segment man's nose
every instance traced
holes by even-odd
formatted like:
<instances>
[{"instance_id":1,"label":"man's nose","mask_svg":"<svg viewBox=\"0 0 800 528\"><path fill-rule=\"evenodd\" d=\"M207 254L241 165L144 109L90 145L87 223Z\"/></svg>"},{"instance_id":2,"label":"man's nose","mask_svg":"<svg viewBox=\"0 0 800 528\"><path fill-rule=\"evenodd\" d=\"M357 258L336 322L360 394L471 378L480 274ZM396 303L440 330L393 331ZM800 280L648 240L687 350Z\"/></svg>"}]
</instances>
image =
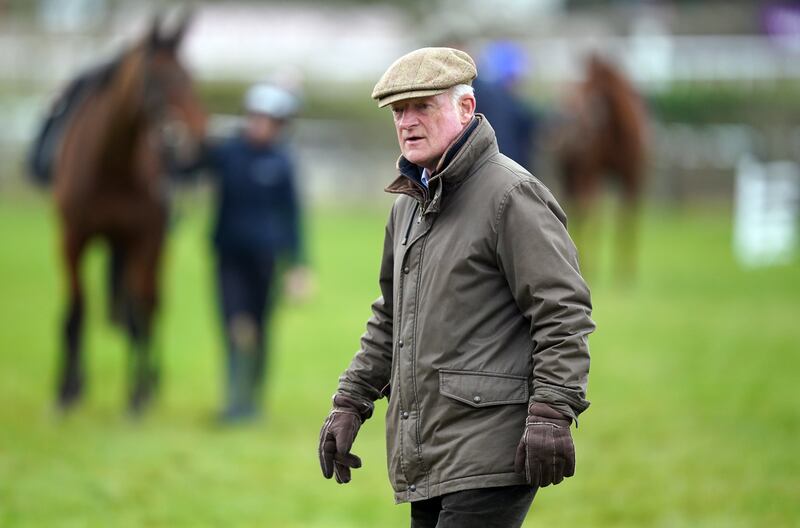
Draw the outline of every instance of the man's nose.
<instances>
[{"instance_id":1,"label":"man's nose","mask_svg":"<svg viewBox=\"0 0 800 528\"><path fill-rule=\"evenodd\" d=\"M418 116L413 110L407 109L403 111L399 120L398 125L401 128L410 128L418 123Z\"/></svg>"}]
</instances>

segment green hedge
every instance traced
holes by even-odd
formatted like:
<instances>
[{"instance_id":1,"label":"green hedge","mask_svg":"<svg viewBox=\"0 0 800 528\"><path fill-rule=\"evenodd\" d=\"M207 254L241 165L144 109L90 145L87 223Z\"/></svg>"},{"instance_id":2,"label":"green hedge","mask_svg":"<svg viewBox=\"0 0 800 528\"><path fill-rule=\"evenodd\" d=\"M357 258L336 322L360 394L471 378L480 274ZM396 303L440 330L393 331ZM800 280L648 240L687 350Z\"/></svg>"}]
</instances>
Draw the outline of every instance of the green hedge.
<instances>
[{"instance_id":1,"label":"green hedge","mask_svg":"<svg viewBox=\"0 0 800 528\"><path fill-rule=\"evenodd\" d=\"M651 94L646 98L651 111L656 118L664 122L676 122L702 124L726 122L741 122L755 125L778 124L794 124L800 121L800 82L780 82L778 83L757 83L749 84L737 83L679 84L664 92Z\"/></svg>"},{"instance_id":2,"label":"green hedge","mask_svg":"<svg viewBox=\"0 0 800 528\"><path fill-rule=\"evenodd\" d=\"M302 116L319 119L326 118L337 118L373 120L380 119L383 114L375 105L370 97L372 85L364 83L354 84L318 85L306 86L303 101ZM199 85L200 96L210 112L215 113L237 114L241 112L243 96L249 85L245 83L229 82L206 82Z\"/></svg>"},{"instance_id":3,"label":"green hedge","mask_svg":"<svg viewBox=\"0 0 800 528\"><path fill-rule=\"evenodd\" d=\"M788 82L774 83L690 83L677 84L665 91L646 95L645 99L653 116L660 121L700 124L740 122L756 125L779 124L794 124L800 122L800 82ZM314 85L306 87L303 115L312 118L340 118L374 120L380 119L383 114L375 106L369 96L372 84L362 83L347 85ZM200 94L210 111L217 113L237 113L241 111L241 101L248 84L215 82L200 84ZM547 101L546 94L536 90ZM550 106L553 101L548 101L544 106Z\"/></svg>"}]
</instances>

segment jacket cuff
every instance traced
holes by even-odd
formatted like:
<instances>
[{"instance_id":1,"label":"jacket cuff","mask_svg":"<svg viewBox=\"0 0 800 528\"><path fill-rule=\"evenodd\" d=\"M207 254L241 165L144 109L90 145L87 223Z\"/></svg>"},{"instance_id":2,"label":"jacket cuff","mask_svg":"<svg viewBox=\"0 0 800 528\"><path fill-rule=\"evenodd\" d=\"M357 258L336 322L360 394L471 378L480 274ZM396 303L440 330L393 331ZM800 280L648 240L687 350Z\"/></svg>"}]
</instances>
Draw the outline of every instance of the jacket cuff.
<instances>
[{"instance_id":1,"label":"jacket cuff","mask_svg":"<svg viewBox=\"0 0 800 528\"><path fill-rule=\"evenodd\" d=\"M353 411L357 413L363 422L370 418L372 416L374 409L374 405L371 401L348 392L343 391L340 389L332 396L333 408L345 409Z\"/></svg>"},{"instance_id":2,"label":"jacket cuff","mask_svg":"<svg viewBox=\"0 0 800 528\"><path fill-rule=\"evenodd\" d=\"M373 402L383 397L383 394L377 389L369 385L359 382L354 382L343 375L340 377L338 386L336 392L352 396L352 397L369 402Z\"/></svg>"},{"instance_id":3,"label":"jacket cuff","mask_svg":"<svg viewBox=\"0 0 800 528\"><path fill-rule=\"evenodd\" d=\"M589 407L590 402L568 391L554 388L549 386L536 388L529 400L529 405L535 402L544 403L560 412L574 421L577 428L578 425L578 416Z\"/></svg>"}]
</instances>

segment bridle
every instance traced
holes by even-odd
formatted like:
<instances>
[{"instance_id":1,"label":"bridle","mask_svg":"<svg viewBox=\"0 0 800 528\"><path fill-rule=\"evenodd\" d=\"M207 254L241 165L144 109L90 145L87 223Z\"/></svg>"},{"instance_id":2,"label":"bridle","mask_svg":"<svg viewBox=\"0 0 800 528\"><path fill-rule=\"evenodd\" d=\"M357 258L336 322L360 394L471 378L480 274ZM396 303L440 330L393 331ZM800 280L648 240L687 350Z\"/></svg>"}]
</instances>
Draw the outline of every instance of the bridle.
<instances>
[{"instance_id":1,"label":"bridle","mask_svg":"<svg viewBox=\"0 0 800 528\"><path fill-rule=\"evenodd\" d=\"M188 166L194 165L196 160L198 147L197 140L193 137L185 120L180 117L181 112L176 110L177 106L170 104L169 97L170 83L189 82L183 79L179 79L176 72L172 78L169 72L156 73L154 63L155 55L159 50L146 50L143 65L143 111L147 125L151 130L155 130L155 138L162 163L168 173L182 172Z\"/></svg>"}]
</instances>

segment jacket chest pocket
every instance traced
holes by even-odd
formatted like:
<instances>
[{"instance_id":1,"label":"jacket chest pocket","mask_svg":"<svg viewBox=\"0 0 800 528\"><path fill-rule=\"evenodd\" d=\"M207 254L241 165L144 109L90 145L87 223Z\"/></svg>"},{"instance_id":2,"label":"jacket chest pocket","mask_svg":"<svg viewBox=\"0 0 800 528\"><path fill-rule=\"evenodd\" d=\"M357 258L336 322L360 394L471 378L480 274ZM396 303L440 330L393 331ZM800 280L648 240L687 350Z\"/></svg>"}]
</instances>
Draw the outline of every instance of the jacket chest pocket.
<instances>
[{"instance_id":1,"label":"jacket chest pocket","mask_svg":"<svg viewBox=\"0 0 800 528\"><path fill-rule=\"evenodd\" d=\"M444 396L477 408L497 405L518 404L527 404L529 396L527 377L522 376L474 371L439 369L439 393Z\"/></svg>"}]
</instances>

